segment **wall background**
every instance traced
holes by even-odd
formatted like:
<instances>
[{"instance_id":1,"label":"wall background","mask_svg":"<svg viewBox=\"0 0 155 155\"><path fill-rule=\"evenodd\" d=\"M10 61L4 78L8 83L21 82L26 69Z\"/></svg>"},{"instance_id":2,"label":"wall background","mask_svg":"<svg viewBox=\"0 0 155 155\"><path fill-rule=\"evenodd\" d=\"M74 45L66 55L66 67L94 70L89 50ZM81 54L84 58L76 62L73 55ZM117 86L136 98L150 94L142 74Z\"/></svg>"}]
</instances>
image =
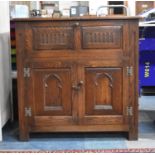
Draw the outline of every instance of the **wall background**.
<instances>
[{"instance_id":1,"label":"wall background","mask_svg":"<svg viewBox=\"0 0 155 155\"><path fill-rule=\"evenodd\" d=\"M0 140L2 140L2 130L1 130L4 125L10 117L11 112L10 112L11 94L11 75L10 56L10 36L9 11L9 1L0 1Z\"/></svg>"}]
</instances>

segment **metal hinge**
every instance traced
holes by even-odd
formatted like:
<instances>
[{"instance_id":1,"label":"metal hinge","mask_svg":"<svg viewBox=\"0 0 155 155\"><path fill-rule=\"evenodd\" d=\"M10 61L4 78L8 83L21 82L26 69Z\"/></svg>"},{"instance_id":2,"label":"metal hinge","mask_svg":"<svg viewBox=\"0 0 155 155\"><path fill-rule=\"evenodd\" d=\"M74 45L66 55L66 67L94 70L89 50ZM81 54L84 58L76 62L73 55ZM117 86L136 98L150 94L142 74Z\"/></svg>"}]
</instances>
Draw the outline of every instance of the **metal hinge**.
<instances>
[{"instance_id":1,"label":"metal hinge","mask_svg":"<svg viewBox=\"0 0 155 155\"><path fill-rule=\"evenodd\" d=\"M32 115L32 111L30 107L25 107L25 116L27 117L31 117Z\"/></svg>"},{"instance_id":2,"label":"metal hinge","mask_svg":"<svg viewBox=\"0 0 155 155\"><path fill-rule=\"evenodd\" d=\"M133 74L133 67L131 66L129 67L128 65L127 70L127 74L128 76L132 76Z\"/></svg>"},{"instance_id":3,"label":"metal hinge","mask_svg":"<svg viewBox=\"0 0 155 155\"><path fill-rule=\"evenodd\" d=\"M30 77L30 68L24 68L24 77Z\"/></svg>"},{"instance_id":4,"label":"metal hinge","mask_svg":"<svg viewBox=\"0 0 155 155\"><path fill-rule=\"evenodd\" d=\"M128 116L132 116L133 114L133 107L132 106L128 106L127 109L127 114Z\"/></svg>"}]
</instances>

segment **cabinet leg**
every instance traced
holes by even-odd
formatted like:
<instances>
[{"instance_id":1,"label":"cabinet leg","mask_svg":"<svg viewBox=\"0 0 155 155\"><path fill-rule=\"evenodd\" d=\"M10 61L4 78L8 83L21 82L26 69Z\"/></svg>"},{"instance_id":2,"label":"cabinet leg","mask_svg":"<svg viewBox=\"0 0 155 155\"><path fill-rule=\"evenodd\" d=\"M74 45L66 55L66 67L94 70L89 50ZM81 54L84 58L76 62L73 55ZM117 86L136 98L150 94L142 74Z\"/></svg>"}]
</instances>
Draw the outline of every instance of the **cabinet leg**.
<instances>
[{"instance_id":1,"label":"cabinet leg","mask_svg":"<svg viewBox=\"0 0 155 155\"><path fill-rule=\"evenodd\" d=\"M129 131L128 134L128 140L131 141L138 140L138 133L137 132Z\"/></svg>"},{"instance_id":2,"label":"cabinet leg","mask_svg":"<svg viewBox=\"0 0 155 155\"><path fill-rule=\"evenodd\" d=\"M19 137L20 141L28 141L29 139L29 133L27 132L20 132L20 133Z\"/></svg>"}]
</instances>

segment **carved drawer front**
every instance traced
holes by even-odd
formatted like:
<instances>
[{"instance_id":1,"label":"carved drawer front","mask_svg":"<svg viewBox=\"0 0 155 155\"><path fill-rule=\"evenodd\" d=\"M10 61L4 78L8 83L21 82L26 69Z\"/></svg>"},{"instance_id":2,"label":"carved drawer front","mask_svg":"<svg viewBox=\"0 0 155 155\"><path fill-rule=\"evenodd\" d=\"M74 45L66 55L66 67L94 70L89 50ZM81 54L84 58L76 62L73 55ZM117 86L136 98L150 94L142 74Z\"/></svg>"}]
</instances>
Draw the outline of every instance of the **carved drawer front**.
<instances>
[{"instance_id":1,"label":"carved drawer front","mask_svg":"<svg viewBox=\"0 0 155 155\"><path fill-rule=\"evenodd\" d=\"M57 50L62 49L73 49L74 45L74 39L73 28L71 27L61 27L55 26L57 27L52 26L54 27L33 27L33 33L32 31L34 38L34 46L35 50L48 50L53 49Z\"/></svg>"},{"instance_id":2,"label":"carved drawer front","mask_svg":"<svg viewBox=\"0 0 155 155\"><path fill-rule=\"evenodd\" d=\"M33 83L34 83L33 87L34 91L34 99L35 115L38 116L71 116L72 112L71 111L72 98L71 89L71 69L69 68L57 68L59 69L54 68L52 69L34 69L33 73L34 77Z\"/></svg>"},{"instance_id":3,"label":"carved drawer front","mask_svg":"<svg viewBox=\"0 0 155 155\"><path fill-rule=\"evenodd\" d=\"M122 38L123 40L122 27L120 26L97 26L93 27L82 27L82 48L87 49L121 49L122 47Z\"/></svg>"}]
</instances>

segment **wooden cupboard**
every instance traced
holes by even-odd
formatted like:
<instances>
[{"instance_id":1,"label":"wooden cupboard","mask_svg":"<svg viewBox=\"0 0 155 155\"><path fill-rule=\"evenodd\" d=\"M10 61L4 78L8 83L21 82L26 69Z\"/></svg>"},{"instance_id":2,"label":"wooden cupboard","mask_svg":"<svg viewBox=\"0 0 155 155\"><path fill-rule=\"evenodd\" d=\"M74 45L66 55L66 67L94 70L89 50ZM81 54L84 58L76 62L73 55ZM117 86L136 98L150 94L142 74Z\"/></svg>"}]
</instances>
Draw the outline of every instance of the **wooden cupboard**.
<instances>
[{"instance_id":1,"label":"wooden cupboard","mask_svg":"<svg viewBox=\"0 0 155 155\"><path fill-rule=\"evenodd\" d=\"M32 18L14 19L16 26L17 58L18 80L19 117L20 137L21 140L28 140L30 132L103 132L107 131L114 132L127 132L130 140L137 139L138 125L138 76L137 68L138 68L138 17L115 17L92 17L52 19L53 18Z\"/></svg>"}]
</instances>

